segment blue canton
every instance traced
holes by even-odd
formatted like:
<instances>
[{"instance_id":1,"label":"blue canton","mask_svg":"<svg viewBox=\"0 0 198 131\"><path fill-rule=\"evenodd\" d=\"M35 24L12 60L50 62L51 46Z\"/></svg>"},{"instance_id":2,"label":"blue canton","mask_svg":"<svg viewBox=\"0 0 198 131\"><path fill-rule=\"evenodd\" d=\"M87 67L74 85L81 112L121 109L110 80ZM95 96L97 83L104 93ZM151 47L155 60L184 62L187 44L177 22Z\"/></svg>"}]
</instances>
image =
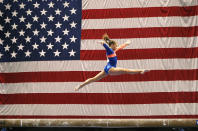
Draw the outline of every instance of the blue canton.
<instances>
[{"instance_id":1,"label":"blue canton","mask_svg":"<svg viewBox=\"0 0 198 131\"><path fill-rule=\"evenodd\" d=\"M81 5L81 0L0 0L0 62L32 61L53 60L80 60L80 51L81 29L81 15L82 9Z\"/></svg>"}]
</instances>

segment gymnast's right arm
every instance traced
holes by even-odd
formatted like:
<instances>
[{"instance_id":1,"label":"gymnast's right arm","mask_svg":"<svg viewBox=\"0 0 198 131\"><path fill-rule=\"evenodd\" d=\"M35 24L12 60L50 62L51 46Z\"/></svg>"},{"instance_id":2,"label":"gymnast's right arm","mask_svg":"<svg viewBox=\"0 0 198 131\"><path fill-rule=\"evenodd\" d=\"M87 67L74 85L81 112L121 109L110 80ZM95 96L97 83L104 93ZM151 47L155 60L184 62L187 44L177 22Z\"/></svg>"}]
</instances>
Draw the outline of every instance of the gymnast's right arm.
<instances>
[{"instance_id":1,"label":"gymnast's right arm","mask_svg":"<svg viewBox=\"0 0 198 131\"><path fill-rule=\"evenodd\" d=\"M104 48L106 49L107 55L113 54L113 50L109 48L109 46L105 43L103 43Z\"/></svg>"},{"instance_id":2,"label":"gymnast's right arm","mask_svg":"<svg viewBox=\"0 0 198 131\"><path fill-rule=\"evenodd\" d=\"M103 41L97 41L102 45L103 45L106 50L108 55L109 55L113 53L112 49L110 49L110 47Z\"/></svg>"}]
</instances>

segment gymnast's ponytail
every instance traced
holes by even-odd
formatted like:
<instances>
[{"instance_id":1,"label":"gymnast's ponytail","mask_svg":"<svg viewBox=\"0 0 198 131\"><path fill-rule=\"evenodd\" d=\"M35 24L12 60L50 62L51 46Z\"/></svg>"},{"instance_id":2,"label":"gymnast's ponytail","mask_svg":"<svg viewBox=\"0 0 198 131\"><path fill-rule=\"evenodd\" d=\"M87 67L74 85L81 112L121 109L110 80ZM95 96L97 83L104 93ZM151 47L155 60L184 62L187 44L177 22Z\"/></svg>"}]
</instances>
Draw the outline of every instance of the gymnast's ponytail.
<instances>
[{"instance_id":1,"label":"gymnast's ponytail","mask_svg":"<svg viewBox=\"0 0 198 131\"><path fill-rule=\"evenodd\" d=\"M116 42L112 40L111 41L108 35L107 34L106 32L102 37L103 40L110 46Z\"/></svg>"}]
</instances>

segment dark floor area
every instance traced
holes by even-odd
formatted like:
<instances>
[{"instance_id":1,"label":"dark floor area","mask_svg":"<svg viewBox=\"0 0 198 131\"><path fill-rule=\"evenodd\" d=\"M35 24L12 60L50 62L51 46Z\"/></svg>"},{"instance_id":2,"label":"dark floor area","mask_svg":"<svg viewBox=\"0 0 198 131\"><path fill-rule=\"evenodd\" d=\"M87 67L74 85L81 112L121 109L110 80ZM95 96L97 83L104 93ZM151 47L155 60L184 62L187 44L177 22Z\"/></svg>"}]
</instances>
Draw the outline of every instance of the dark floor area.
<instances>
[{"instance_id":1,"label":"dark floor area","mask_svg":"<svg viewBox=\"0 0 198 131\"><path fill-rule=\"evenodd\" d=\"M77 128L55 127L25 127L21 128L17 127L13 127L11 128L1 128L1 130L0 131L198 131L198 128Z\"/></svg>"}]
</instances>

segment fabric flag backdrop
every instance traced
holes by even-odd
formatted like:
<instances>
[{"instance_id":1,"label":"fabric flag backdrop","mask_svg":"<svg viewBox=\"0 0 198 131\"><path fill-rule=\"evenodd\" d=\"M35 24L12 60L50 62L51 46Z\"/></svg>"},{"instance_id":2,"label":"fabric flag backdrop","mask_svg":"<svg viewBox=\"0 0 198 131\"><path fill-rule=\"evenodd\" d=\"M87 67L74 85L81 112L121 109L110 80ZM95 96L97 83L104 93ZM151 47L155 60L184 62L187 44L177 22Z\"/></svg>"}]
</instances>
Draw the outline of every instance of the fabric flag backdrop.
<instances>
[{"instance_id":1,"label":"fabric flag backdrop","mask_svg":"<svg viewBox=\"0 0 198 131\"><path fill-rule=\"evenodd\" d=\"M198 94L197 90L198 82L198 0L81 0L0 0L0 99L0 118L194 118L198 117ZM151 71L142 75L131 75L109 76L85 87L76 93L73 88L88 78L95 76L107 64L104 47L96 43L106 31L111 38L121 44L130 39L132 43L124 49L117 52L118 60L118 67L137 69L150 69Z\"/></svg>"}]
</instances>

